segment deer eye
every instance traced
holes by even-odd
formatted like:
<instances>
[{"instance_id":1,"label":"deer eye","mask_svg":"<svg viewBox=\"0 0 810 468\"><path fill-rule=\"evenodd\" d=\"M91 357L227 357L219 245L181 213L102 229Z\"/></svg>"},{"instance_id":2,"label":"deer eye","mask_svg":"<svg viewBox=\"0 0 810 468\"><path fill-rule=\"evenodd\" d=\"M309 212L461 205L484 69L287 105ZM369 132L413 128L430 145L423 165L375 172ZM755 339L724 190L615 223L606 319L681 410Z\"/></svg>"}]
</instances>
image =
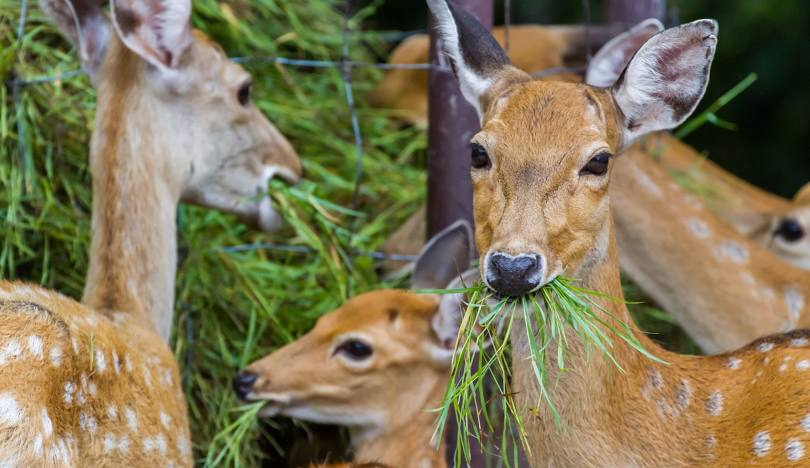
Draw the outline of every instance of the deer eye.
<instances>
[{"instance_id":1,"label":"deer eye","mask_svg":"<svg viewBox=\"0 0 810 468\"><path fill-rule=\"evenodd\" d=\"M781 237L789 242L794 242L798 241L804 237L804 230L797 220L789 218L786 218L782 220L774 234Z\"/></svg>"},{"instance_id":2,"label":"deer eye","mask_svg":"<svg viewBox=\"0 0 810 468\"><path fill-rule=\"evenodd\" d=\"M373 353L372 348L367 344L361 341L355 339L351 339L341 344L335 349L334 354L340 353L353 360L360 361L369 358Z\"/></svg>"},{"instance_id":3,"label":"deer eye","mask_svg":"<svg viewBox=\"0 0 810 468\"><path fill-rule=\"evenodd\" d=\"M250 100L250 98L252 83L248 81L241 85L237 93L237 98L239 103L243 106L247 106Z\"/></svg>"},{"instance_id":4,"label":"deer eye","mask_svg":"<svg viewBox=\"0 0 810 468\"><path fill-rule=\"evenodd\" d=\"M491 167L491 162L487 152L481 145L476 143L471 143L471 164L473 168L478 169L487 169Z\"/></svg>"},{"instance_id":5,"label":"deer eye","mask_svg":"<svg viewBox=\"0 0 810 468\"><path fill-rule=\"evenodd\" d=\"M601 176L606 174L609 166L609 162L612 156L610 153L605 152L595 155L580 171L579 175L592 175Z\"/></svg>"}]
</instances>

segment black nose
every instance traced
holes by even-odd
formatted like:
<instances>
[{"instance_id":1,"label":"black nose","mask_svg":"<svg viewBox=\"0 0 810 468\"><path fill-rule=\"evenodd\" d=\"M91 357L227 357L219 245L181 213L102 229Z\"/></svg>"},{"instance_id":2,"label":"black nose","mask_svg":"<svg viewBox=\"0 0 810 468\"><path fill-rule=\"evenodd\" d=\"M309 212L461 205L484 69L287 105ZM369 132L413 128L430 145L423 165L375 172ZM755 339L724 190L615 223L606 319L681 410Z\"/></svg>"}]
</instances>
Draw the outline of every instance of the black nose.
<instances>
[{"instance_id":1,"label":"black nose","mask_svg":"<svg viewBox=\"0 0 810 468\"><path fill-rule=\"evenodd\" d=\"M246 399L248 394L250 394L256 381L258 376L254 373L248 371L244 371L236 375L236 376L233 380L233 388L238 397L243 400Z\"/></svg>"},{"instance_id":2,"label":"black nose","mask_svg":"<svg viewBox=\"0 0 810 468\"><path fill-rule=\"evenodd\" d=\"M486 278L488 285L501 295L510 296L521 296L530 292L539 286L542 276L542 262L540 256L536 254L522 254L514 256L498 252L494 252L488 256L486 272Z\"/></svg>"},{"instance_id":3,"label":"black nose","mask_svg":"<svg viewBox=\"0 0 810 468\"><path fill-rule=\"evenodd\" d=\"M800 223L796 220L791 218L784 218L781 222L774 234L780 236L790 242L795 242L803 238L804 234L804 230Z\"/></svg>"}]
</instances>

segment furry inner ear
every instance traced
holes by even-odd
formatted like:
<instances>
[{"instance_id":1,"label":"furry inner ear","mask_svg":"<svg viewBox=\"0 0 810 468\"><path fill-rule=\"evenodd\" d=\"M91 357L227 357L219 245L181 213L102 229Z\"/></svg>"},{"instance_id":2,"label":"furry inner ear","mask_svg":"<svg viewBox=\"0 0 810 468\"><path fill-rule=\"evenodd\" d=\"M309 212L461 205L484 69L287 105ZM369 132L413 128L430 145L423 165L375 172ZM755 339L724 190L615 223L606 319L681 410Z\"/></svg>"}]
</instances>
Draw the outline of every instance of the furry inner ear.
<instances>
[{"instance_id":1,"label":"furry inner ear","mask_svg":"<svg viewBox=\"0 0 810 468\"><path fill-rule=\"evenodd\" d=\"M141 57L159 68L177 68L183 55L190 47L193 41L190 22L191 12L191 0L112 0L111 7L113 21L117 33L126 46Z\"/></svg>"},{"instance_id":2,"label":"furry inner ear","mask_svg":"<svg viewBox=\"0 0 810 468\"><path fill-rule=\"evenodd\" d=\"M665 29L660 21L654 18L650 18L640 23L629 30L615 37L605 44L594 56L588 65L586 76L586 84L597 87L609 87L613 85L627 66L634 54L652 37Z\"/></svg>"},{"instance_id":3,"label":"furry inner ear","mask_svg":"<svg viewBox=\"0 0 810 468\"><path fill-rule=\"evenodd\" d=\"M98 1L92 0L39 0L40 8L51 18L62 33L72 44L78 50L83 69L92 77L102 62L110 36L110 22L102 12Z\"/></svg>"},{"instance_id":4,"label":"furry inner ear","mask_svg":"<svg viewBox=\"0 0 810 468\"><path fill-rule=\"evenodd\" d=\"M711 65L716 48L718 27L716 21L706 19L669 29L656 35L641 47L611 90L616 104L624 118L623 136L625 147L641 135L654 131L671 129L681 124L695 109L707 87Z\"/></svg>"},{"instance_id":5,"label":"furry inner ear","mask_svg":"<svg viewBox=\"0 0 810 468\"><path fill-rule=\"evenodd\" d=\"M412 289L436 289L443 288L462 273L467 270L474 255L474 237L472 228L466 220L459 220L437 234L424 246L415 263L414 272L412 276L411 285Z\"/></svg>"},{"instance_id":6,"label":"furry inner ear","mask_svg":"<svg viewBox=\"0 0 810 468\"><path fill-rule=\"evenodd\" d=\"M451 62L465 99L475 107L480 118L484 113L486 105L483 100L485 93L504 75L516 75L526 80L530 79L527 74L521 72L513 67L506 53L487 29L470 14L446 0L426 0L435 20L441 42L441 46Z\"/></svg>"}]
</instances>

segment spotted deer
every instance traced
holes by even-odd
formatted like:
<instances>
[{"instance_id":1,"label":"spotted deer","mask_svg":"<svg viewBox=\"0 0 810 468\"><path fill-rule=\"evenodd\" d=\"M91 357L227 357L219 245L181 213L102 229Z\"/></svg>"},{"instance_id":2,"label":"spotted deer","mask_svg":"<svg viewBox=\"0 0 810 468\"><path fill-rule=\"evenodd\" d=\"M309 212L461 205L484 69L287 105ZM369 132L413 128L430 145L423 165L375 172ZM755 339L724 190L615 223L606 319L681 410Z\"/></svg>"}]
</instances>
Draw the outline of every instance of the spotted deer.
<instances>
[{"instance_id":1,"label":"spotted deer","mask_svg":"<svg viewBox=\"0 0 810 468\"><path fill-rule=\"evenodd\" d=\"M667 162L680 165L678 170L688 170L698 156L687 146L665 133L659 132L630 147L616 163L621 169L617 170L609 190L615 203L610 206L614 217L622 269L653 299L672 314L705 352L715 353L734 349L760 336L810 326L810 310L803 294L810 289L810 275L797 267L785 264L772 254L784 251L791 252L793 262L802 261L803 230L800 223L807 216L808 192L802 191L794 203L786 208L778 208L766 197L774 197L755 188L737 190L737 185L746 183L732 176L724 178L722 170L716 167L705 174L723 181L711 188L740 194L756 210L773 209L773 214L751 212L739 223L761 224L756 239L749 239L724 222L721 214L707 208L706 203L677 185L669 174ZM614 83L639 46L663 28L654 20L643 23L609 42L592 59L586 80L589 84ZM413 250L424 230L424 212L420 213L422 222L410 220L392 238L386 248L398 252ZM661 157L657 158L648 155L652 150ZM731 202L725 207L731 209L735 202Z\"/></svg>"},{"instance_id":2,"label":"spotted deer","mask_svg":"<svg viewBox=\"0 0 810 468\"><path fill-rule=\"evenodd\" d=\"M559 372L555 359L548 361L548 395L559 413L559 427L541 396L528 358L530 351L526 331L512 333L513 387L529 438L531 466L774 466L807 461L806 445L810 442L810 424L806 372L810 371L810 335L806 330L771 336L724 355L703 357L676 355L657 346L635 326L622 299L616 238L608 193L611 172L620 170L616 156L643 134L676 126L691 114L705 91L717 41L717 24L711 20L701 20L662 32L648 39L623 70L617 83L604 88L572 83L531 81L530 76L514 67L488 32L470 15L445 0L428 0L465 97L478 109L483 129L473 137L471 154L476 238L482 278L491 289L505 297L532 294L561 274L576 279L581 286L607 294L596 299L603 308L592 311L608 325L622 319L644 347L667 364L649 359L616 337L610 350L624 371L592 351L572 330L567 330L566 370Z\"/></svg>"},{"instance_id":3,"label":"spotted deer","mask_svg":"<svg viewBox=\"0 0 810 468\"><path fill-rule=\"evenodd\" d=\"M694 184L708 188L712 194L710 207L725 221L730 223L739 231L785 260L805 269L810 269L810 243L804 233L810 228L810 216L807 212L810 184L798 193L793 203L750 184L725 170L670 134L663 132L648 136L640 146L646 149L665 170L657 183L669 183L671 173L676 172L688 176ZM584 33L574 28L520 26L509 38L513 48L509 54L514 66L529 74L564 65L565 50L581 48ZM411 124L425 127L427 120L427 72L423 70L395 69L387 71L372 96L373 105L393 109L393 115ZM650 20L613 38L592 58L586 71L592 84L608 84L615 79L615 61L629 59L647 37L660 31L664 27L656 20ZM382 250L394 254L416 254L422 246L426 230L425 209L423 205L385 243ZM423 63L428 60L428 39L425 34L407 39L391 53L390 63L401 64ZM384 272L390 273L407 266L406 262L387 260L381 266ZM578 81L583 78L569 73L541 78ZM503 45L503 28L495 28L492 35ZM625 205L613 205L614 212L623 210ZM601 30L600 38L612 30ZM566 31L568 37L561 35L559 31ZM603 38L595 44L605 42Z\"/></svg>"},{"instance_id":4,"label":"spotted deer","mask_svg":"<svg viewBox=\"0 0 810 468\"><path fill-rule=\"evenodd\" d=\"M396 290L379 290L360 295L319 319L315 327L304 336L250 365L233 380L236 393L242 400L266 402L261 414L265 416L283 415L313 422L342 425L349 428L356 459L362 462L377 462L400 468L446 466L443 445L432 440L437 414L431 411L440 407L449 376L452 353L461 317L461 294L451 294L440 296ZM458 222L435 236L424 248L416 264L411 286L418 289L455 288L478 280L477 269L460 276L467 269L472 255L473 232L466 222Z\"/></svg>"},{"instance_id":5,"label":"spotted deer","mask_svg":"<svg viewBox=\"0 0 810 468\"><path fill-rule=\"evenodd\" d=\"M96 118L90 153L93 182L92 239L83 304L31 284L0 282L0 462L0 466L192 466L192 453L186 406L173 353L166 343L171 328L176 254L175 212L179 201L191 201L249 218L270 228L276 217L256 195L265 193L267 178L276 173L296 180L301 169L293 148L249 101L249 76L240 66L230 62L216 44L190 27L191 1L114 0L109 18L96 1L42 0L41 5L75 47L98 92Z\"/></svg>"}]
</instances>

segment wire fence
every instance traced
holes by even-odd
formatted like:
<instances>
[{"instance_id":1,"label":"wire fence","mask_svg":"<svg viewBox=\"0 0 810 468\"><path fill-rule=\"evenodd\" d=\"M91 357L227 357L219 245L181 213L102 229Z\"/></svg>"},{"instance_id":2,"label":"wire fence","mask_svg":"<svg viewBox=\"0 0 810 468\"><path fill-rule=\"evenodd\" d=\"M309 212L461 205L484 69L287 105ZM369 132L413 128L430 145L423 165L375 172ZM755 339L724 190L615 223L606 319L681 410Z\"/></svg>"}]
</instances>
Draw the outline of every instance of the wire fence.
<instances>
[{"instance_id":1,"label":"wire fence","mask_svg":"<svg viewBox=\"0 0 810 468\"><path fill-rule=\"evenodd\" d=\"M353 61L350 57L351 29L349 24L351 17L351 0L345 0L342 10L342 43L340 60L316 60L298 59L280 56L239 56L229 58L237 63L259 62L306 68L332 68L340 70L347 106L349 110L357 161L354 188L351 199L351 208L356 211L363 175L364 146L353 88L353 70L359 68L374 68L384 70L428 70L435 69L446 70L449 66L445 60L441 64L421 63L412 63L406 64L363 62ZM74 79L86 74L81 68L52 75L25 77L12 73L7 85L11 88L16 111L21 112L21 99L24 88L52 82ZM260 243L227 247L220 249L225 252L244 252L254 250L272 250L305 254L315 253L314 249L303 246L269 243ZM412 255L391 254L377 251L351 250L350 255L369 257L376 260L413 261L416 257ZM18 150L23 174L27 173L27 154L30 149L25 147L24 128L24 119L17 114L16 122L18 134ZM554 67L534 73L530 76L537 79L552 75L566 73L584 73L584 67ZM28 12L28 0L21 0L21 10L17 34L18 44L22 44ZM509 34L512 13L511 0L504 0L504 18L505 48L509 51ZM400 32L384 32L380 34L383 39L390 42L397 42L415 34L427 33L425 30ZM588 0L583 0L583 6L588 26L590 23L590 8ZM349 245L357 224L352 222L349 231ZM590 44L588 44L588 55L590 58Z\"/></svg>"}]
</instances>

